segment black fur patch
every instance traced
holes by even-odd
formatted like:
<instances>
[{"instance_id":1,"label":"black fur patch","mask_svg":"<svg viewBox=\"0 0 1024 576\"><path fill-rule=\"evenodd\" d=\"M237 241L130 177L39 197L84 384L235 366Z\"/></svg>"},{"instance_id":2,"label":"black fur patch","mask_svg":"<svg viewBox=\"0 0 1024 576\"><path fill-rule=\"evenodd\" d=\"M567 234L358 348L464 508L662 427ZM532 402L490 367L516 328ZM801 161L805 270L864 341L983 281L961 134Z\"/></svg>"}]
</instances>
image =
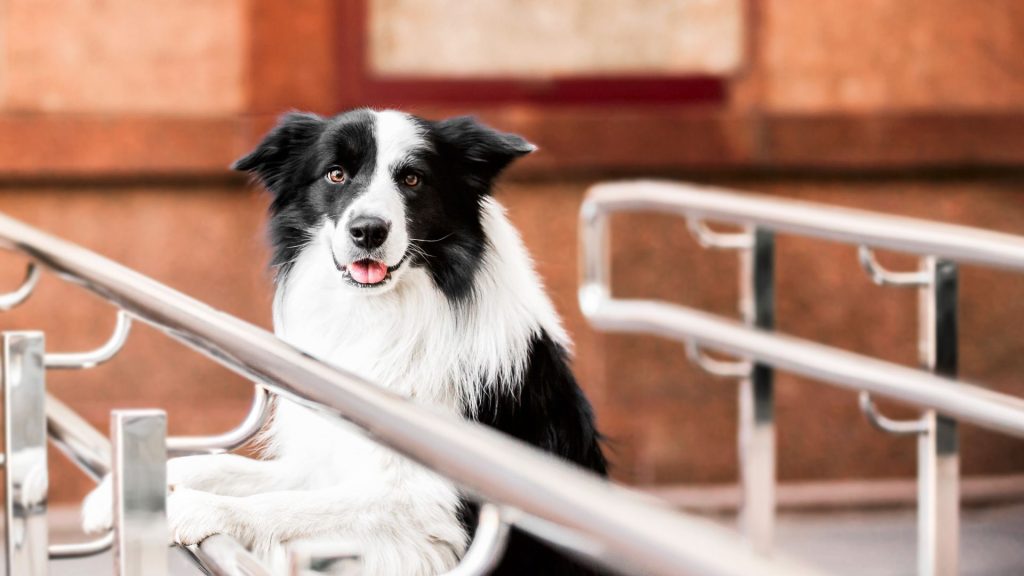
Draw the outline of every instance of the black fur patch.
<instances>
[{"instance_id":1,"label":"black fur patch","mask_svg":"<svg viewBox=\"0 0 1024 576\"><path fill-rule=\"evenodd\" d=\"M528 367L517 398L498 391L501 387L491 388L480 408L478 418L480 422L603 476L607 476L607 463L600 446L601 440L591 407L571 372L565 350L542 331L531 343ZM583 575L600 573L574 562L548 545L519 530L513 529L503 561L492 575ZM476 524L478 508L467 501L463 501L463 522L471 533Z\"/></svg>"}]
</instances>

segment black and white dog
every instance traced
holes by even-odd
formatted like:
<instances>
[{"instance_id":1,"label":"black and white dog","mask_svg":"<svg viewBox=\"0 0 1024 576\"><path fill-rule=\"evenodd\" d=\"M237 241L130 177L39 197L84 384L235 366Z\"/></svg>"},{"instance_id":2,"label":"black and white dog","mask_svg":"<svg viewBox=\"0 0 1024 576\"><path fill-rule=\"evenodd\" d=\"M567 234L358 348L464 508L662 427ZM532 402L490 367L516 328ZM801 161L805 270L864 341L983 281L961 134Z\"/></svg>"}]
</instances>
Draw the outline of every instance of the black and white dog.
<instances>
[{"instance_id":1,"label":"black and white dog","mask_svg":"<svg viewBox=\"0 0 1024 576\"><path fill-rule=\"evenodd\" d=\"M297 113L287 114L254 151L237 162L234 168L252 173L272 194L270 229L277 286L274 309L275 331L282 339L320 359L349 370L429 408L481 422L598 473L607 472L592 411L566 363L569 341L518 234L491 193L496 176L514 160L535 148L518 136L496 132L467 117L432 122L399 112L360 109L329 118ZM168 513L173 540L190 545L214 533L228 533L277 564L283 543L301 539L334 540L359 546L365 575L434 575L452 569L467 548L476 510L449 481L368 440L349 425L320 416L296 404L279 399L266 443L266 459L256 460L233 455L195 456L170 461ZM498 574L522 575L587 573L538 541L515 531ZM102 486L85 501L85 527L94 532L110 525L109 486Z\"/></svg>"}]
</instances>

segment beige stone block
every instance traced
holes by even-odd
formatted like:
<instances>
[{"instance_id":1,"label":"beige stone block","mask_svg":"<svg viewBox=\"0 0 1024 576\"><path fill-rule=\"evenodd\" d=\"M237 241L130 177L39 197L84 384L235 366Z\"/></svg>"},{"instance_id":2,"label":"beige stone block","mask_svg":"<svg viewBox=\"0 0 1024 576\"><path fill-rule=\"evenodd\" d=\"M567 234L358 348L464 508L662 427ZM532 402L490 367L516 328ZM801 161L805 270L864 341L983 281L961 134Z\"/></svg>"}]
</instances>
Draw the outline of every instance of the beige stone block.
<instances>
[{"instance_id":1,"label":"beige stone block","mask_svg":"<svg viewBox=\"0 0 1024 576\"><path fill-rule=\"evenodd\" d=\"M517 76L540 77L565 75L731 73L740 65L743 49L743 1L739 0L574 0L553 2L546 0L493 0L486 2L468 2L457 0L370 0L371 27L369 53L373 68L380 74L459 76Z\"/></svg>"},{"instance_id":2,"label":"beige stone block","mask_svg":"<svg viewBox=\"0 0 1024 576\"><path fill-rule=\"evenodd\" d=\"M5 108L17 111L74 112L120 112L218 114L240 112L245 100L244 71L247 51L245 10L248 0L7 0L1 36L5 41L0 70L4 70Z\"/></svg>"}]
</instances>

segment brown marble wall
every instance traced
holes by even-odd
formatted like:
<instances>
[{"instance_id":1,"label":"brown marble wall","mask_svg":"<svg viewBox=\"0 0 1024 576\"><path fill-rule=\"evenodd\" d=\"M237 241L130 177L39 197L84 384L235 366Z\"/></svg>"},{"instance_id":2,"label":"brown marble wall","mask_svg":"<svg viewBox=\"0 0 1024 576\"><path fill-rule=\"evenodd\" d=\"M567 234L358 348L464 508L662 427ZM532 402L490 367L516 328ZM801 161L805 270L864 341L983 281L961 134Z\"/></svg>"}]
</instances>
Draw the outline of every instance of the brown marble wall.
<instances>
[{"instance_id":1,"label":"brown marble wall","mask_svg":"<svg viewBox=\"0 0 1024 576\"><path fill-rule=\"evenodd\" d=\"M749 72L746 79L756 89L750 105L778 110L806 113L844 111L858 112L943 109L948 111L1021 109L1024 104L1024 61L1018 57L1024 47L1024 5L1014 0L975 2L971 0L863 0L855 2L840 0L755 0L751 2L755 16Z\"/></svg>"},{"instance_id":2,"label":"brown marble wall","mask_svg":"<svg viewBox=\"0 0 1024 576\"><path fill-rule=\"evenodd\" d=\"M539 270L576 343L576 369L609 436L617 478L638 484L729 482L736 478L736 397L734 384L708 377L687 363L680 345L650 337L597 334L585 324L576 306L576 218L579 203L591 179L568 181L509 181L499 193L535 258ZM251 188L233 185L5 188L1 192L4 211L95 250L227 312L268 328L271 290L262 235L264 199ZM914 364L915 298L911 291L873 286L859 269L852 247L781 237L778 248L778 330L906 364ZM110 407L161 406L169 409L171 433L212 433L226 428L244 414L251 391L241 379L144 326L137 326L124 352L112 363L90 371L50 373L49 387L103 430ZM781 374L777 383L781 479L876 477L913 474L914 442L884 436L868 426L857 410L853 394ZM1024 235L1024 197L1020 179L894 180L771 180L718 180L744 189L979 226ZM632 215L615 218L615 291L625 296L645 296L679 302L735 317L736 263L731 254L699 250L679 221L665 216ZM962 374L1008 393L1024 395L1019 379L1024 367L1019 345L1024 339L1024 276L965 266L962 277ZM91 348L111 330L113 309L95 298L50 276L26 306L3 316L3 329L45 329L51 351ZM967 475L1024 471L1024 444L965 426L963 457ZM85 489L85 483L54 482L58 502ZM10 284L19 274L20 260L4 254L3 271ZM59 479L79 476L58 457L54 474ZM886 256L891 266L912 265L907 257Z\"/></svg>"},{"instance_id":3,"label":"brown marble wall","mask_svg":"<svg viewBox=\"0 0 1024 576\"><path fill-rule=\"evenodd\" d=\"M730 85L730 100L710 106L502 107L445 111L474 112L539 142L543 148L506 182L501 193L576 341L576 369L608 434L617 477L633 484L730 482L736 480L735 385L711 379L686 363L680 346L648 337L602 335L589 330L576 308L576 212L587 187L611 174L704 180L757 191L1024 233L1024 150L1014 126L1022 126L1024 72L1013 56L1020 52L1024 15L1011 0L981 4L964 0L893 2L787 1L751 2L748 63ZM84 245L213 305L266 328L271 297L262 232L264 197L225 170L281 111L295 107L329 113L344 82L336 49L339 5L326 0L159 3L164 18L154 24L151 11L132 20L130 2L90 3L112 12L108 31L92 11L60 22L74 28L61 41L41 42L30 28L60 12L67 0L0 2L0 210ZM778 324L781 331L908 364L914 363L914 294L871 285L859 270L853 248L781 237L778 252ZM160 406L169 410L171 433L207 433L226 429L243 415L252 392L244 381L141 325L117 360L94 370L50 375L50 388L102 429L111 406ZM913 442L884 436L863 423L852 394L781 374L777 387L781 479L911 476ZM677 220L630 215L615 220L616 289L626 295L653 296L735 316L736 265L731 255L700 251ZM967 266L962 273L962 370L965 377L1023 396L1024 276ZM45 329L50 350L84 350L104 338L114 323L112 308L73 287L47 276L27 306L0 317L0 329ZM1024 471L1024 444L965 426L963 461L967 475ZM54 456L54 501L69 502L89 486L60 456ZM0 253L2 285L14 285L23 261ZM884 255L894 265L910 265L906 258Z\"/></svg>"}]
</instances>

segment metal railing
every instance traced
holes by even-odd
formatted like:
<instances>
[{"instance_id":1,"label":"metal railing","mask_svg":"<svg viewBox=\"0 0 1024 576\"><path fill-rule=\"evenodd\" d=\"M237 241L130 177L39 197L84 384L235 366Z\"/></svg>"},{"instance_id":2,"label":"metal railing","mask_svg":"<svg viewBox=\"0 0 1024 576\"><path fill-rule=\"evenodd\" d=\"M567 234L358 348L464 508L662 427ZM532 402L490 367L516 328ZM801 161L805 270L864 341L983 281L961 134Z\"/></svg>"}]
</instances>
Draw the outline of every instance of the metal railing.
<instances>
[{"instance_id":1,"label":"metal railing","mask_svg":"<svg viewBox=\"0 0 1024 576\"><path fill-rule=\"evenodd\" d=\"M771 551L775 510L775 442L773 396L773 369L783 370L860 392L860 406L871 423L886 432L918 436L918 572L921 576L952 575L958 572L959 522L959 468L957 420L1024 438L1024 401L955 379L957 366L957 261L1024 271L1024 237L970 228L701 186L649 181L600 184L590 189L580 211L581 269L580 304L586 318L600 330L653 334L685 342L688 356L711 374L740 379L741 528L755 550ZM860 262L876 284L915 287L920 291L919 344L922 371L772 332L774 324L774 234L788 233L858 246ZM744 324L685 307L656 301L612 298L611 285L609 214L641 211L671 213L684 218L700 246L740 252L740 309ZM924 408L921 419L903 422L883 417L872 402L873 393ZM877 247L920 256L920 269L901 273L884 270L873 255ZM709 221L741 226L742 232L718 233L708 226ZM705 348L741 359L728 362L705 355Z\"/></svg>"},{"instance_id":2,"label":"metal railing","mask_svg":"<svg viewBox=\"0 0 1024 576\"><path fill-rule=\"evenodd\" d=\"M146 323L272 392L357 425L377 441L453 480L485 506L486 513L458 574L483 573L500 553L508 526L519 528L588 562L625 574L677 575L810 574L815 572L783 558L758 556L737 535L710 522L671 510L666 505L629 491L484 426L431 412L349 373L317 361L261 329L212 308L92 252L0 214L0 247L27 255L36 264L108 301L136 320ZM156 411L115 412L112 424L113 447L64 405L45 395L45 346L40 332L7 332L4 337L3 382L6 396L7 560L8 575L29 576L43 575L48 558L82 556L114 546L119 574L157 576L166 572L165 460L169 452L229 450L257 430L265 417L266 399L259 391L250 417L235 431L215 438L166 439L166 416ZM58 445L95 478L113 469L115 531L95 541L48 549L46 531L46 429ZM269 573L228 536L213 536L192 551L208 570L217 574ZM15 306L32 291L20 289L5 302ZM87 354L75 367L93 366ZM105 345L99 355L105 358L110 347Z\"/></svg>"}]
</instances>

